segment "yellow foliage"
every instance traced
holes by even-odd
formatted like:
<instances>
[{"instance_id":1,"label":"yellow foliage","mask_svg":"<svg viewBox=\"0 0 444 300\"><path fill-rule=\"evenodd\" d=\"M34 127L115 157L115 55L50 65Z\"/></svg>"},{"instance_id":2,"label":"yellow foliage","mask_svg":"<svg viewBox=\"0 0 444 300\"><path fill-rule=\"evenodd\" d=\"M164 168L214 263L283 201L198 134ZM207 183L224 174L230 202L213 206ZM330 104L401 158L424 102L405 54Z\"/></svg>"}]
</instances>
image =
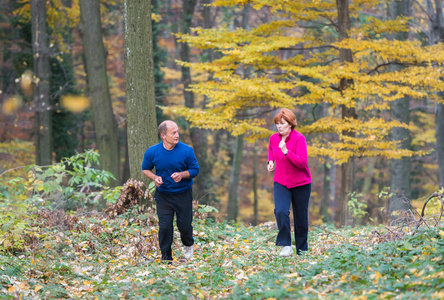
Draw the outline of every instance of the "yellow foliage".
<instances>
[{"instance_id":1,"label":"yellow foliage","mask_svg":"<svg viewBox=\"0 0 444 300\"><path fill-rule=\"evenodd\" d=\"M434 114L427 114L423 112L417 111L414 116L418 119L417 122L418 126L411 126L411 131L413 135L411 142L412 146L423 147L428 144L436 145L435 119Z\"/></svg>"},{"instance_id":2,"label":"yellow foliage","mask_svg":"<svg viewBox=\"0 0 444 300\"><path fill-rule=\"evenodd\" d=\"M155 22L157 23L161 21L162 20L162 16L158 14L152 13L151 15L151 19Z\"/></svg>"},{"instance_id":3,"label":"yellow foliage","mask_svg":"<svg viewBox=\"0 0 444 300\"><path fill-rule=\"evenodd\" d=\"M24 95L28 97L32 96L33 92L33 72L29 70L27 70L21 75L20 82L20 86L22 90Z\"/></svg>"},{"instance_id":4,"label":"yellow foliage","mask_svg":"<svg viewBox=\"0 0 444 300\"><path fill-rule=\"evenodd\" d=\"M67 28L71 28L75 25L79 23L80 17L80 12L79 7L78 0L72 1L71 6L65 6L62 1L55 0L47 1L46 9L47 19L47 23L52 33L51 38L51 44L50 46L56 43L58 44L62 52L69 52L68 47L64 40L63 35L66 29ZM25 4L15 11L14 12L15 15L19 15L24 18L25 21L31 21L31 8L29 2L30 1L22 0L19 2Z\"/></svg>"},{"instance_id":5,"label":"yellow foliage","mask_svg":"<svg viewBox=\"0 0 444 300\"><path fill-rule=\"evenodd\" d=\"M23 102L21 97L18 95L7 97L3 104L2 109L2 113L6 115L14 115L19 108L21 107Z\"/></svg>"},{"instance_id":6,"label":"yellow foliage","mask_svg":"<svg viewBox=\"0 0 444 300\"><path fill-rule=\"evenodd\" d=\"M90 101L87 97L83 96L68 95L64 95L61 99L61 105L66 109L74 113L78 113L82 112L90 106Z\"/></svg>"},{"instance_id":7,"label":"yellow foliage","mask_svg":"<svg viewBox=\"0 0 444 300\"><path fill-rule=\"evenodd\" d=\"M178 62L179 65L188 66L195 72L212 73L211 77L195 80L190 89L197 95L206 98L206 109L188 109L179 105L162 107L166 113L173 113L190 121L192 126L215 130L224 128L234 135L245 134L247 140L266 137L272 134L262 119L249 120L243 116L253 111L276 109L283 107L293 108L300 105L329 104L328 115L314 120L311 124L300 122L298 130L308 135L317 133L317 139L310 138L309 155L313 157L327 156L340 163L345 162L351 157L382 156L389 158L427 154L427 151L411 151L398 149L399 142L391 141L390 134L393 128L400 127L408 129L415 134L413 140L414 145L422 146L433 141L431 129L422 135L413 124L403 124L389 118L387 113L393 101L407 98L436 100L436 92L444 91L442 68L434 67L444 63L444 47L443 43L427 46L415 39L405 41L385 39L385 35L409 30L408 18L400 17L394 20L385 20L370 16L349 31L349 38L339 41L333 27L326 25L311 30L310 26L300 27L301 24L325 24L325 20L337 22L336 2L332 1L305 0L297 1L273 0L215 0L213 6L241 6L247 4L257 10L266 8L273 17L271 21L250 29L221 27L208 29L196 28L188 35L177 34L178 40L200 49L213 49L221 54L217 59L207 62ZM381 1L359 0L350 2L350 16L357 17L360 12L374 10ZM339 49L350 49L353 54L353 63L339 63ZM339 108L344 106L357 109L358 119L342 117ZM301 50L298 54L287 57L282 54L281 49ZM341 89L340 82L346 78L351 84L345 89ZM322 134L329 134L330 138L324 138Z\"/></svg>"}]
</instances>

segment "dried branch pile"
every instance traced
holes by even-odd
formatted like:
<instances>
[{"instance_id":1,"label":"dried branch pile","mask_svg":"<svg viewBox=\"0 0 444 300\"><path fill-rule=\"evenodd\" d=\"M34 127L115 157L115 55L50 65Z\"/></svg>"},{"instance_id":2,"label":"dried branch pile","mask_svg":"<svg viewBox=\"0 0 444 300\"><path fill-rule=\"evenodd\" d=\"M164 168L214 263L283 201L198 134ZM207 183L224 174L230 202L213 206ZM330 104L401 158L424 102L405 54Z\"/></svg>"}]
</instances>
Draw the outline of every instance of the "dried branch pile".
<instances>
[{"instance_id":1,"label":"dried branch pile","mask_svg":"<svg viewBox=\"0 0 444 300\"><path fill-rule=\"evenodd\" d=\"M104 210L104 212L108 218L114 218L126 212L130 208L137 204L142 199L153 199L147 187L145 191L142 188L146 186L143 182L135 180L130 178L123 186L121 193L116 203ZM141 212L145 208L141 207Z\"/></svg>"}]
</instances>

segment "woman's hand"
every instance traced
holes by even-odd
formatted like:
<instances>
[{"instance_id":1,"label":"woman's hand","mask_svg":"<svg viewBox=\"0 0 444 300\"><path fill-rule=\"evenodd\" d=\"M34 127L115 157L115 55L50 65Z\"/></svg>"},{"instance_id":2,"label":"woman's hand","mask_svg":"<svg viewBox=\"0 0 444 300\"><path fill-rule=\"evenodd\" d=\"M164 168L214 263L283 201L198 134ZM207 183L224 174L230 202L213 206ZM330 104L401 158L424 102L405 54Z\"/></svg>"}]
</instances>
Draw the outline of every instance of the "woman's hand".
<instances>
[{"instance_id":1,"label":"woman's hand","mask_svg":"<svg viewBox=\"0 0 444 300\"><path fill-rule=\"evenodd\" d=\"M279 142L279 147L284 154L285 155L286 155L288 151L286 147L285 138L286 137L282 137L282 139L280 143Z\"/></svg>"},{"instance_id":2,"label":"woman's hand","mask_svg":"<svg viewBox=\"0 0 444 300\"><path fill-rule=\"evenodd\" d=\"M273 161L269 161L267 167L268 171L270 172L274 171L275 168L274 163Z\"/></svg>"}]
</instances>

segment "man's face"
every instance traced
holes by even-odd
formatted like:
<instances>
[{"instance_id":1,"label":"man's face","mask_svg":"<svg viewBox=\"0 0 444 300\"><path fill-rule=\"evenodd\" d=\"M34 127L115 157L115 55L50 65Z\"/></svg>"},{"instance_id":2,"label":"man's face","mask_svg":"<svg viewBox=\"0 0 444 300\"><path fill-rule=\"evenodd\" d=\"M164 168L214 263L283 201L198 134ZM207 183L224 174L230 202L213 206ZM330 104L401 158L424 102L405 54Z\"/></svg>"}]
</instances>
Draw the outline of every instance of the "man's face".
<instances>
[{"instance_id":1,"label":"man's face","mask_svg":"<svg viewBox=\"0 0 444 300\"><path fill-rule=\"evenodd\" d=\"M167 124L167 131L165 135L163 135L164 137L164 141L169 144L174 145L176 145L179 141L179 130L178 125L172 122Z\"/></svg>"}]
</instances>

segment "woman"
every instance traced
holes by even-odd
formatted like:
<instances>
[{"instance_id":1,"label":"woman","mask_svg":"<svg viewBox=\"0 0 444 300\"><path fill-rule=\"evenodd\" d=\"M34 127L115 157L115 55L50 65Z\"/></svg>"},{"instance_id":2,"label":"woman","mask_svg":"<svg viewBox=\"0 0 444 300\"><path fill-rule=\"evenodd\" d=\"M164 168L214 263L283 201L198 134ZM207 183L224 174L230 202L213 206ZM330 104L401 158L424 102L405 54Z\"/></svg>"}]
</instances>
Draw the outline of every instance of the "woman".
<instances>
[{"instance_id":1,"label":"woman","mask_svg":"<svg viewBox=\"0 0 444 300\"><path fill-rule=\"evenodd\" d=\"M273 120L277 127L278 133L273 134L270 138L268 153L268 171L271 172L275 171L274 178L274 187L275 215L279 232L276 241L276 246L283 246L279 256L288 256L293 254L291 243L291 231L289 215L290 203L293 209L295 242L297 254L308 250L307 238L308 230L308 206L311 190L311 174L307 162L307 149L305 136L293 129L297 126L295 114L288 109L283 108L276 115Z\"/></svg>"}]
</instances>

